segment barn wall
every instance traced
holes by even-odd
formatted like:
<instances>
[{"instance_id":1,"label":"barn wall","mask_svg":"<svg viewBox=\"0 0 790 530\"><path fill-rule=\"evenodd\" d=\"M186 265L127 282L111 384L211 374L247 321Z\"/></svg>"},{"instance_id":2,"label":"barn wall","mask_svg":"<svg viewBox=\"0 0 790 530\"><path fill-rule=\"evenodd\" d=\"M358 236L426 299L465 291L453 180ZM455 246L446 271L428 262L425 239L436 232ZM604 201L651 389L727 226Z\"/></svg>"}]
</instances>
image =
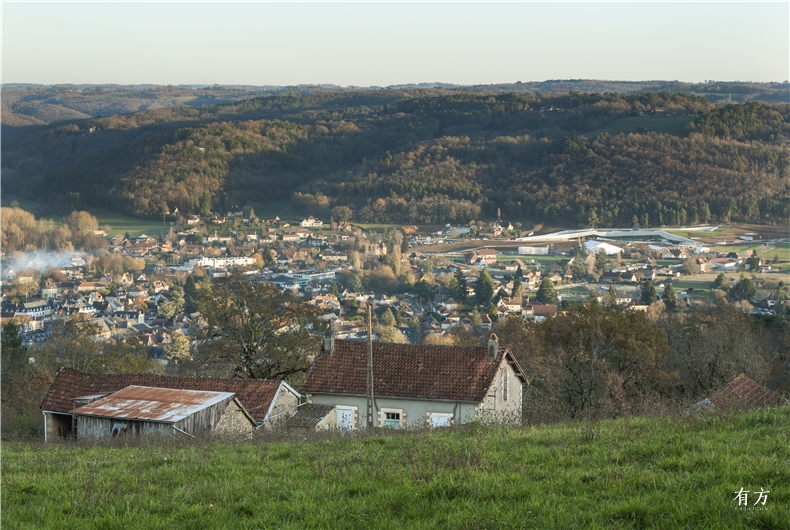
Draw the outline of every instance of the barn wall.
<instances>
[{"instance_id":1,"label":"barn wall","mask_svg":"<svg viewBox=\"0 0 790 530\"><path fill-rule=\"evenodd\" d=\"M98 438L111 437L114 424L126 424L127 428L123 434L126 435L136 435L145 436L154 434L169 435L173 432L172 425L153 422L135 421L125 420L122 418L112 418L85 416L77 415L77 438Z\"/></svg>"},{"instance_id":2,"label":"barn wall","mask_svg":"<svg viewBox=\"0 0 790 530\"><path fill-rule=\"evenodd\" d=\"M214 430L214 434L221 435L229 435L249 433L254 429L255 425L249 418L241 407L236 399L232 399L228 404L221 416Z\"/></svg>"},{"instance_id":3,"label":"barn wall","mask_svg":"<svg viewBox=\"0 0 790 530\"><path fill-rule=\"evenodd\" d=\"M333 408L321 421L318 422L314 428L315 431L323 431L338 430L338 425L337 408ZM358 428L357 424L358 418L358 411L355 411L354 414L353 424L354 424L352 428Z\"/></svg>"},{"instance_id":4,"label":"barn wall","mask_svg":"<svg viewBox=\"0 0 790 530\"><path fill-rule=\"evenodd\" d=\"M62 414L45 412L45 440L49 442L72 437L72 414Z\"/></svg>"},{"instance_id":5,"label":"barn wall","mask_svg":"<svg viewBox=\"0 0 790 530\"><path fill-rule=\"evenodd\" d=\"M183 419L175 424L176 427L190 434L197 436L211 433L219 422L221 417L232 398L232 396L224 400L203 409Z\"/></svg>"},{"instance_id":6,"label":"barn wall","mask_svg":"<svg viewBox=\"0 0 790 530\"><path fill-rule=\"evenodd\" d=\"M268 420L262 428L269 430L284 430L286 420L297 411L295 409L299 403L299 398L290 391L283 385L281 385L274 399L274 405L269 413ZM287 413L290 409L293 412Z\"/></svg>"}]
</instances>

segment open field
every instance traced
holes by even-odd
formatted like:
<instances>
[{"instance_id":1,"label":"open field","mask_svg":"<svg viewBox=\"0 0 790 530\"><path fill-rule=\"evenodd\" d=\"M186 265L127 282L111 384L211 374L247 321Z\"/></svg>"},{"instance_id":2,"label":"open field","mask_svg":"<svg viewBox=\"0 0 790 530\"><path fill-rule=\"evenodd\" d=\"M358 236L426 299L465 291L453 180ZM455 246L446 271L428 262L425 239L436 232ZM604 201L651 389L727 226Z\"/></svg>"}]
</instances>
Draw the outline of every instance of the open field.
<instances>
[{"instance_id":1,"label":"open field","mask_svg":"<svg viewBox=\"0 0 790 530\"><path fill-rule=\"evenodd\" d=\"M753 528L790 529L790 406L733 415L670 418L639 418L517 428L471 426L438 432L239 442L185 442L137 445L118 443L44 446L37 443L4 443L2 447L2 528L60 529L109 528L495 528ZM737 492L748 491L747 506L738 505ZM758 491L768 492L760 504Z\"/></svg>"},{"instance_id":2,"label":"open field","mask_svg":"<svg viewBox=\"0 0 790 530\"><path fill-rule=\"evenodd\" d=\"M170 223L163 224L162 219L158 220L139 218L127 216L119 213L109 212L102 212L100 213L95 213L100 226L109 225L111 229L111 235L124 235L127 233L133 237L145 233L152 236L158 236L163 234L163 232L169 230Z\"/></svg>"}]
</instances>

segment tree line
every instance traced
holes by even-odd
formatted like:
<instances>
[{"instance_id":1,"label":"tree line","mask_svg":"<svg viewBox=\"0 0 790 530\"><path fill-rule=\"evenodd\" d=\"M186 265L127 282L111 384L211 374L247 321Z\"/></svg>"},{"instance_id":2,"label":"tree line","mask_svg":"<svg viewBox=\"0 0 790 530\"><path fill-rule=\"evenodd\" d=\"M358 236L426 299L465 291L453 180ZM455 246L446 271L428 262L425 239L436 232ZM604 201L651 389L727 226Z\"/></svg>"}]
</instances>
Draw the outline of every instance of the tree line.
<instances>
[{"instance_id":1,"label":"tree line","mask_svg":"<svg viewBox=\"0 0 790 530\"><path fill-rule=\"evenodd\" d=\"M552 421L585 418L599 418L682 410L741 373L782 392L790 391L790 375L787 369L790 347L790 327L787 321L777 317L757 318L748 315L733 305L712 306L688 312L663 312L656 314L624 310L592 302L576 306L540 324L523 322L520 318L507 318L496 329L499 339L514 351L530 381L525 398L527 421Z\"/></svg>"}]
</instances>

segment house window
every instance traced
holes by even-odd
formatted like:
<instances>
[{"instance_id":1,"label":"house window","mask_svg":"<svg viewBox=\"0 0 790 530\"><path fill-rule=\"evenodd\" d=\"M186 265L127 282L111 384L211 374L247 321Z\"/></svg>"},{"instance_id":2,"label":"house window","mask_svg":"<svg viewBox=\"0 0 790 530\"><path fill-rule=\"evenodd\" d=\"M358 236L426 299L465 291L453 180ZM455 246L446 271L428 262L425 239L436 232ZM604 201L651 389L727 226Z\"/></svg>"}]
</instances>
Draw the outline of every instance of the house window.
<instances>
[{"instance_id":1,"label":"house window","mask_svg":"<svg viewBox=\"0 0 790 530\"><path fill-rule=\"evenodd\" d=\"M355 425L355 417L356 407L337 407L337 426L339 430L344 431L349 431L354 429Z\"/></svg>"},{"instance_id":2,"label":"house window","mask_svg":"<svg viewBox=\"0 0 790 530\"><path fill-rule=\"evenodd\" d=\"M453 416L451 413L429 413L430 419L430 425L432 428L445 427L449 427Z\"/></svg>"},{"instance_id":3,"label":"house window","mask_svg":"<svg viewBox=\"0 0 790 530\"><path fill-rule=\"evenodd\" d=\"M503 387L502 392L502 397L503 401L507 401L508 399L508 382L509 384L508 377L508 370L504 368L502 375L502 383Z\"/></svg>"},{"instance_id":4,"label":"house window","mask_svg":"<svg viewBox=\"0 0 790 530\"><path fill-rule=\"evenodd\" d=\"M385 417L383 425L384 427L395 428L400 428L401 416L400 412L385 412Z\"/></svg>"},{"instance_id":5,"label":"house window","mask_svg":"<svg viewBox=\"0 0 790 530\"><path fill-rule=\"evenodd\" d=\"M384 408L380 409L379 422L379 426L386 428L393 428L398 429L404 427L405 415L403 409Z\"/></svg>"}]
</instances>

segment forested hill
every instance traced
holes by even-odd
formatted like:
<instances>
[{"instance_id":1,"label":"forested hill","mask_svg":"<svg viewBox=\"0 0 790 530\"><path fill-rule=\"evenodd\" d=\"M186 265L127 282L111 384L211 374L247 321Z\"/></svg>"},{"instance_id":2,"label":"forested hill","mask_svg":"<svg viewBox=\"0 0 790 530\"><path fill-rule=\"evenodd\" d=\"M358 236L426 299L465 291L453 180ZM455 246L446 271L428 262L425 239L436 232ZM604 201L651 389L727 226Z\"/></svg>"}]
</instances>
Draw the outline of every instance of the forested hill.
<instances>
[{"instance_id":1,"label":"forested hill","mask_svg":"<svg viewBox=\"0 0 790 530\"><path fill-rule=\"evenodd\" d=\"M50 126L3 127L2 180L4 195L36 200L66 214L73 209L112 208L136 215L157 217L169 212L196 213L270 201L290 201L296 212L327 218L420 223L462 222L501 214L511 220L569 225L628 225L635 220L644 225L720 222L785 222L790 214L790 110L787 104L758 103L716 104L701 96L663 92L622 94L569 92L550 96L530 92L411 87L375 90L323 90L267 96L208 106L174 106L121 115L60 122Z\"/></svg>"}]
</instances>

